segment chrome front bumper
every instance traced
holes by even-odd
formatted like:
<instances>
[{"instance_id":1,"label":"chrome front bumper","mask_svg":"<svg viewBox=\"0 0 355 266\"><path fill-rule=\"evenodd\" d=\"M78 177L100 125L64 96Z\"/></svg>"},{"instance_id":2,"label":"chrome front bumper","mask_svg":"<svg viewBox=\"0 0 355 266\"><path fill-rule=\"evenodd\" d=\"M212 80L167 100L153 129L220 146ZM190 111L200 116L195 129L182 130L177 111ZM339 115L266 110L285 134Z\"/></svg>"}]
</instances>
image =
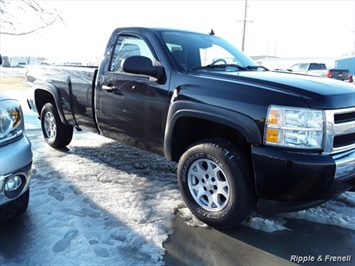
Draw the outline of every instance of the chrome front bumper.
<instances>
[{"instance_id":1,"label":"chrome front bumper","mask_svg":"<svg viewBox=\"0 0 355 266\"><path fill-rule=\"evenodd\" d=\"M355 150L349 150L351 151L344 152L340 154L333 156L336 166L335 179L336 179L353 175L355 175Z\"/></svg>"}]
</instances>

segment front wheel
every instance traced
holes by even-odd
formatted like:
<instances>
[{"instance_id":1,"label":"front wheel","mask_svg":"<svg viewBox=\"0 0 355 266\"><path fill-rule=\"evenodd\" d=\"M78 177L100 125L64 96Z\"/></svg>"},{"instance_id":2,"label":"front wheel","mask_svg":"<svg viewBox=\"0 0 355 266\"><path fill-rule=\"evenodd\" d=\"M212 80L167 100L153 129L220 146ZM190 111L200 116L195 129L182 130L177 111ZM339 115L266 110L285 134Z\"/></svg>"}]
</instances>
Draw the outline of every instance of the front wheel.
<instances>
[{"instance_id":1,"label":"front wheel","mask_svg":"<svg viewBox=\"0 0 355 266\"><path fill-rule=\"evenodd\" d=\"M66 146L71 142L73 134L73 127L63 124L60 119L59 115L55 107L50 103L48 103L43 106L41 113L41 123L42 133L46 142L53 148L62 148Z\"/></svg>"},{"instance_id":2,"label":"front wheel","mask_svg":"<svg viewBox=\"0 0 355 266\"><path fill-rule=\"evenodd\" d=\"M256 197L252 179L250 166L240 150L232 144L223 140L216 139L199 142L191 146L182 156L179 161L178 168L178 178L179 188L186 205L197 218L209 225L216 228L232 228L239 224L254 210L256 202Z\"/></svg>"}]
</instances>

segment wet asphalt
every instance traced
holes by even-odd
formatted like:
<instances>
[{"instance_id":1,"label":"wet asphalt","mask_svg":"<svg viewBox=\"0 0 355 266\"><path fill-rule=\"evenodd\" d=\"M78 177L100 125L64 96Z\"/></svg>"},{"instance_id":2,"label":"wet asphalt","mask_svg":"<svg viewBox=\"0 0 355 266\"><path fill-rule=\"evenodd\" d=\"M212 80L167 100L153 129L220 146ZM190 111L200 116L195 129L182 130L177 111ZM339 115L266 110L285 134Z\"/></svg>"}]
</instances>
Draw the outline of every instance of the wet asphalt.
<instances>
[{"instance_id":1,"label":"wet asphalt","mask_svg":"<svg viewBox=\"0 0 355 266\"><path fill-rule=\"evenodd\" d=\"M256 266L281 265L285 266L290 265L334 265L339 266L343 265L350 266L355 265L355 233L353 230L345 229L335 226L316 223L303 220L291 219L284 225L291 230L280 231L269 233L247 227L242 225L236 229L219 231L211 228L192 227L186 224L182 218L177 216L174 222L174 232L164 244L166 251L164 259L166 265L179 265L183 266L192 265L196 266L215 265L247 265ZM345 260L345 255L348 261L329 261L335 256L337 257L341 256ZM300 260L301 258L309 262L291 262L291 260Z\"/></svg>"}]
</instances>

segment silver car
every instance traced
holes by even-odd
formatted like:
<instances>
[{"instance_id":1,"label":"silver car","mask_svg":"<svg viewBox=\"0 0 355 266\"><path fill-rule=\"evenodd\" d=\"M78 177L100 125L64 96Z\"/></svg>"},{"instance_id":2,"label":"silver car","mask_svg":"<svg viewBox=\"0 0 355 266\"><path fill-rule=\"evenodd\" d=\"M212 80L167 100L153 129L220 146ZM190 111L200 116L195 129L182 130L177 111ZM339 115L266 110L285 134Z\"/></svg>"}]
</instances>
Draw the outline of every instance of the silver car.
<instances>
[{"instance_id":1,"label":"silver car","mask_svg":"<svg viewBox=\"0 0 355 266\"><path fill-rule=\"evenodd\" d=\"M29 187L31 178L32 158L31 144L24 132L24 118L20 103L17 101L6 97L0 89L0 221L7 220L25 212L28 206L30 192Z\"/></svg>"}]
</instances>

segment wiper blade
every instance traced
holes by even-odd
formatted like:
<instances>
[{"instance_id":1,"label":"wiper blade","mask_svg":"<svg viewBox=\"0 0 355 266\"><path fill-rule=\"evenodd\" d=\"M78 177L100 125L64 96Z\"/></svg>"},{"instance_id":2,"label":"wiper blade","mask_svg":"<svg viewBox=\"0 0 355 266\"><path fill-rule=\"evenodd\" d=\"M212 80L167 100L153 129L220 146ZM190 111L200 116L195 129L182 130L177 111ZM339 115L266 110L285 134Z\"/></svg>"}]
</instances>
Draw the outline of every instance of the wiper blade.
<instances>
[{"instance_id":1,"label":"wiper blade","mask_svg":"<svg viewBox=\"0 0 355 266\"><path fill-rule=\"evenodd\" d=\"M269 71L269 69L265 68L267 67L257 65L255 66L247 66L246 68L249 70L256 70L260 68L261 69L266 70L264 71Z\"/></svg>"},{"instance_id":2,"label":"wiper blade","mask_svg":"<svg viewBox=\"0 0 355 266\"><path fill-rule=\"evenodd\" d=\"M191 70L195 71L194 70L211 69L216 69L221 68L225 69L228 68L237 68L235 69L247 71L248 69L248 68L235 64L217 64L213 65L212 64L204 66L200 67L197 67Z\"/></svg>"}]
</instances>

